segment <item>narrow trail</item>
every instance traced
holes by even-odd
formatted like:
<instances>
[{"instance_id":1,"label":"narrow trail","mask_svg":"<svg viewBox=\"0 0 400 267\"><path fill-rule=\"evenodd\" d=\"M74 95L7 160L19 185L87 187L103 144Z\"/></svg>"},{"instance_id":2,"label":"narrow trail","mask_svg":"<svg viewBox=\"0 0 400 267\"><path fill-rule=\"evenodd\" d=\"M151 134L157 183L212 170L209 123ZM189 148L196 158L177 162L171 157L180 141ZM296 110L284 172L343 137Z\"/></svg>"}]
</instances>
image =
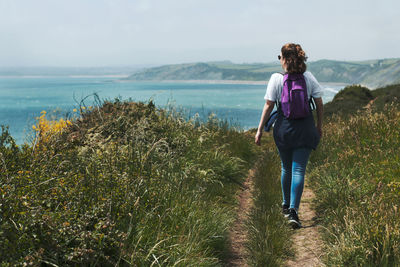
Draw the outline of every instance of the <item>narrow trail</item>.
<instances>
[{"instance_id":1,"label":"narrow trail","mask_svg":"<svg viewBox=\"0 0 400 267\"><path fill-rule=\"evenodd\" d=\"M323 243L319 231L321 226L318 225L316 221L316 214L312 207L312 201L315 195L306 183L303 193L299 211L299 217L302 224L302 228L296 230L292 237L292 245L295 255L293 259L289 259L286 263L287 267L302 266L312 267L315 266L325 266L321 260L323 253Z\"/></svg>"},{"instance_id":2,"label":"narrow trail","mask_svg":"<svg viewBox=\"0 0 400 267\"><path fill-rule=\"evenodd\" d=\"M316 214L312 206L312 201L315 195L306 183L303 193L301 203L299 216L302 223L302 228L296 230L292 236L292 246L295 254L294 258L287 260L285 265L289 267L300 266L310 267L325 266L320 258L323 256L323 243L319 233L320 227L316 221ZM252 181L255 169L250 169L248 175L238 196L239 205L237 211L237 216L229 232L230 250L230 256L225 266L234 267L248 267L246 260L248 255L245 246L247 239L247 233L245 225L252 206L252 194L253 186Z\"/></svg>"},{"instance_id":3,"label":"narrow trail","mask_svg":"<svg viewBox=\"0 0 400 267\"><path fill-rule=\"evenodd\" d=\"M250 169L247 177L244 183L240 193L238 197L239 206L237 212L237 216L235 221L229 232L230 252L230 257L227 261L226 266L233 267L248 267L246 260L247 256L245 245L247 241L247 233L245 225L252 205L252 180L254 173L254 169Z\"/></svg>"}]
</instances>

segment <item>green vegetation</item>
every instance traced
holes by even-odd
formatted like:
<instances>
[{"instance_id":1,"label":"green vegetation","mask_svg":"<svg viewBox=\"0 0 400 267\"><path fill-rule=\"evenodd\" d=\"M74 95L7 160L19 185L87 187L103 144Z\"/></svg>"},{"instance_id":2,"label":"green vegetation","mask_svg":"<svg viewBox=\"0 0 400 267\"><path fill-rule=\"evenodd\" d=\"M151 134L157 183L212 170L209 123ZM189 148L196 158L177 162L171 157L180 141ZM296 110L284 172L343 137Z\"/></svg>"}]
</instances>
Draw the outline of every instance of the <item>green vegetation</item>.
<instances>
[{"instance_id":1,"label":"green vegetation","mask_svg":"<svg viewBox=\"0 0 400 267\"><path fill-rule=\"evenodd\" d=\"M236 203L234 196L256 155L251 139L212 116L206 123L200 123L195 119L186 122L177 112L156 109L153 104L134 103L116 100L104 103L94 108L81 107L81 117L75 120L61 121L48 121L44 112L35 127L37 135L32 145L17 146L5 127L0 138L0 261L2 266L46 264L56 266L74 265L99 266L219 266L227 255L227 228L234 219Z\"/></svg>"},{"instance_id":2,"label":"green vegetation","mask_svg":"<svg viewBox=\"0 0 400 267\"><path fill-rule=\"evenodd\" d=\"M49 120L45 112L38 118L34 128L36 135L32 143L17 146L6 127L2 127L0 138L0 262L2 266L28 265L85 266L223 266L229 256L227 231L235 217L237 203L235 197L248 170L256 163L254 170L254 204L247 223L249 264L253 266L280 266L292 253L289 249L291 231L280 212L281 195L279 158L271 134L265 134L262 148L258 150L253 143L254 132L243 133L212 115L204 123L194 118L188 121L175 110L159 110L151 103L134 103L117 99L89 107L81 106L79 118ZM325 106L327 117L321 144L313 154L308 169L308 177L316 195L316 207L324 229L323 234L327 252L325 261L328 266L397 266L400 262L400 218L399 214L400 192L400 85L392 85L372 91L362 86L348 86Z\"/></svg>"},{"instance_id":3,"label":"green vegetation","mask_svg":"<svg viewBox=\"0 0 400 267\"><path fill-rule=\"evenodd\" d=\"M400 160L399 156L400 144L400 104L400 85L392 85L372 91L362 86L349 86L339 93L332 102L325 106L328 121L324 128L324 136L320 145L312 155L308 169L308 177L316 195L315 203L320 220L324 227L323 233L327 254L324 260L328 266L397 266L400 261L400 218L399 214L400 192ZM264 152L256 166L256 172L254 180L254 205L248 225L249 237L248 249L250 266L282 266L284 261L294 253L289 250L291 233L280 213L281 192L279 179L280 171L280 163L271 134L266 134L263 139Z\"/></svg>"},{"instance_id":4,"label":"green vegetation","mask_svg":"<svg viewBox=\"0 0 400 267\"><path fill-rule=\"evenodd\" d=\"M358 85L354 85L348 86L335 95L334 100L324 105L324 113L326 117L330 117L335 114L336 115L345 118L354 114L356 111L365 109L369 107L376 111L384 109L384 105L389 103L399 101L400 97L400 84L388 86L374 90L369 90L368 88Z\"/></svg>"},{"instance_id":5,"label":"green vegetation","mask_svg":"<svg viewBox=\"0 0 400 267\"><path fill-rule=\"evenodd\" d=\"M266 81L274 72L283 72L279 62L266 64L262 63L246 64L235 64L228 61L226 62L215 62L184 64L168 65L142 70L131 75L128 79L131 80L236 80L259 81ZM362 84L374 88L391 84L400 83L400 59L384 59L380 60L373 60L358 62L350 62L327 60L321 60L307 63L308 68L320 82L334 82L354 84Z\"/></svg>"},{"instance_id":6,"label":"green vegetation","mask_svg":"<svg viewBox=\"0 0 400 267\"><path fill-rule=\"evenodd\" d=\"M255 168L253 197L254 201L254 205L250 213L248 226L249 240L248 244L249 260L249 266L283 266L284 260L294 254L290 248L291 244L290 240L290 236L292 232L288 226L287 221L281 213L281 204L282 200L280 180L280 160L271 134L264 133L263 142L263 154L259 159Z\"/></svg>"},{"instance_id":7,"label":"green vegetation","mask_svg":"<svg viewBox=\"0 0 400 267\"><path fill-rule=\"evenodd\" d=\"M332 116L324 128L324 137L318 149L312 156L309 172L309 176L315 192L317 209L321 221L325 228L323 232L326 243L326 249L327 253L325 261L328 266L397 266L400 262L400 218L399 214L400 192L400 106L398 100L400 85L395 85L373 91L357 86L348 87L335 97L331 105L327 105L326 109L330 114L340 112Z\"/></svg>"},{"instance_id":8,"label":"green vegetation","mask_svg":"<svg viewBox=\"0 0 400 267\"><path fill-rule=\"evenodd\" d=\"M400 100L400 84L396 84L373 90L372 89L371 93L374 98L373 107L375 107L375 109L382 110L385 105L394 102L399 102Z\"/></svg>"},{"instance_id":9,"label":"green vegetation","mask_svg":"<svg viewBox=\"0 0 400 267\"><path fill-rule=\"evenodd\" d=\"M369 104L374 98L371 92L368 88L358 85L352 85L345 88L335 95L333 101L329 102L324 105L324 115L328 118L334 114L345 117L354 114L357 110L361 109Z\"/></svg>"}]
</instances>

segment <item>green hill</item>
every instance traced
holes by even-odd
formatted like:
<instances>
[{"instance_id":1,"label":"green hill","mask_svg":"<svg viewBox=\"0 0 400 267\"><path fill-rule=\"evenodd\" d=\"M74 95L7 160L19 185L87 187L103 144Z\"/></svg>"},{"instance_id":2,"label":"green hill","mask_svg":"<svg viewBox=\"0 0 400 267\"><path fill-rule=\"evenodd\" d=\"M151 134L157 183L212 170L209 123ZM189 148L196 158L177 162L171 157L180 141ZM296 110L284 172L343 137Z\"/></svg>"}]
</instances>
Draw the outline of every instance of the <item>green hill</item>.
<instances>
[{"instance_id":1,"label":"green hill","mask_svg":"<svg viewBox=\"0 0 400 267\"><path fill-rule=\"evenodd\" d=\"M391 84L400 83L400 59L385 59L381 60L375 60L356 62L333 61L329 60L322 60L309 63L308 68L316 77L320 82L341 82L353 84L361 84L369 87L374 88Z\"/></svg>"},{"instance_id":2,"label":"green hill","mask_svg":"<svg viewBox=\"0 0 400 267\"><path fill-rule=\"evenodd\" d=\"M253 81L265 79L265 71L268 71L264 64L235 64L228 62L223 62L219 63L197 63L187 64L167 65L143 70L134 74L127 78L130 80L248 80ZM275 64L268 65L271 74L279 70L279 66Z\"/></svg>"},{"instance_id":3,"label":"green hill","mask_svg":"<svg viewBox=\"0 0 400 267\"><path fill-rule=\"evenodd\" d=\"M370 107L377 111L382 110L386 104L393 102L400 102L400 84L396 84L394 85L386 86L375 90L371 90L365 87L357 85L348 86L335 95L334 99L330 102L324 105L324 114L329 117L334 114L346 117L350 115L354 115L357 111Z\"/></svg>"},{"instance_id":4,"label":"green hill","mask_svg":"<svg viewBox=\"0 0 400 267\"><path fill-rule=\"evenodd\" d=\"M137 72L128 77L129 80L234 80L263 81L269 78L272 73L283 71L279 63L269 63L237 64L227 61L222 62L194 63L168 65L145 69ZM308 68L316 77L321 82L336 82L354 84L361 84L373 88L396 83L400 83L400 59L382 59L357 62L351 62L328 60L321 60L308 63Z\"/></svg>"}]
</instances>

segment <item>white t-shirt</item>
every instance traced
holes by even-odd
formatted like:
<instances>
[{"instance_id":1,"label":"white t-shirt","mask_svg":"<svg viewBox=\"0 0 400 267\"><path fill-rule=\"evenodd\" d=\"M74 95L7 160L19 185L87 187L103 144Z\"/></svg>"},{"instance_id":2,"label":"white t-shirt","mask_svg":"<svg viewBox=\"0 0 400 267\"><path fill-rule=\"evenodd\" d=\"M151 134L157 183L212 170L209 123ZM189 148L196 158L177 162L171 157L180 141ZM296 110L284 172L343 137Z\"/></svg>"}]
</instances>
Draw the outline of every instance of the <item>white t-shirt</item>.
<instances>
[{"instance_id":1,"label":"white t-shirt","mask_svg":"<svg viewBox=\"0 0 400 267\"><path fill-rule=\"evenodd\" d=\"M266 93L264 97L265 100L269 100L274 102L276 101L280 102L283 85L283 75L279 73L276 73L272 74L270 79L268 82ZM304 74L305 82L306 80L307 92L308 96L311 96L315 98L319 98L322 97L323 93L323 89L314 76L309 71L305 71Z\"/></svg>"}]
</instances>

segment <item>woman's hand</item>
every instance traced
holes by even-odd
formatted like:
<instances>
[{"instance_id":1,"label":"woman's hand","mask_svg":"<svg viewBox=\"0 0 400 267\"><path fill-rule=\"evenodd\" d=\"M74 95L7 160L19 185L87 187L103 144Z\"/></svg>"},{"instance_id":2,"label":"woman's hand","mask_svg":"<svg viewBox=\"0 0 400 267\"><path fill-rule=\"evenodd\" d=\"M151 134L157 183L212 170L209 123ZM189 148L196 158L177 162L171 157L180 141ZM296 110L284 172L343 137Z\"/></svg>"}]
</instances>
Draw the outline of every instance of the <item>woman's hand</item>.
<instances>
[{"instance_id":1,"label":"woman's hand","mask_svg":"<svg viewBox=\"0 0 400 267\"><path fill-rule=\"evenodd\" d=\"M263 132L257 131L257 133L255 137L255 141L256 145L260 146L261 145L261 141L262 133Z\"/></svg>"},{"instance_id":2,"label":"woman's hand","mask_svg":"<svg viewBox=\"0 0 400 267\"><path fill-rule=\"evenodd\" d=\"M321 138L323 134L322 128L323 116L323 103L322 98L314 98L315 104L316 102L317 118L317 129L320 136Z\"/></svg>"},{"instance_id":3,"label":"woman's hand","mask_svg":"<svg viewBox=\"0 0 400 267\"><path fill-rule=\"evenodd\" d=\"M260 146L261 144L261 139L264 127L264 126L274 107L275 103L275 102L268 100L267 100L264 105L263 111L261 117L259 124L257 133L255 137L255 144Z\"/></svg>"}]
</instances>

